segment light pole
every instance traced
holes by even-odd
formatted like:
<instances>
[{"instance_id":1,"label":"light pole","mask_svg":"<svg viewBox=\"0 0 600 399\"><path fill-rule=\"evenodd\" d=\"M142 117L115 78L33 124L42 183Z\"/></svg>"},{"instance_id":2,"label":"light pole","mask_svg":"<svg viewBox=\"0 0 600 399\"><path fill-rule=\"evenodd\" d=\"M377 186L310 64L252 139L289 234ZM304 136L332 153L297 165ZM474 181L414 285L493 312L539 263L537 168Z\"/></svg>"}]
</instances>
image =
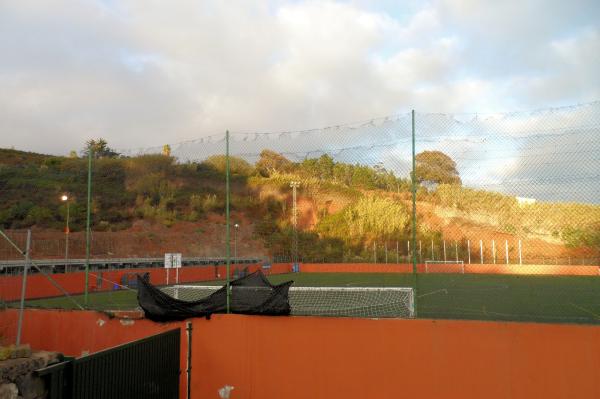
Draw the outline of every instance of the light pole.
<instances>
[{"instance_id":1,"label":"light pole","mask_svg":"<svg viewBox=\"0 0 600 399\"><path fill-rule=\"evenodd\" d=\"M65 237L66 242L65 249L65 271L68 271L68 267L69 245L69 235L70 231L69 229L70 207L70 203L68 195L67 196L66 194L61 196L61 201L66 202L67 208L66 222Z\"/></svg>"},{"instance_id":2,"label":"light pole","mask_svg":"<svg viewBox=\"0 0 600 399\"><path fill-rule=\"evenodd\" d=\"M296 181L293 181L289 183L293 191L293 212L292 219L294 230L293 254L292 256L293 268L297 270L298 254L298 242L297 219L297 189L300 185L300 182Z\"/></svg>"},{"instance_id":3,"label":"light pole","mask_svg":"<svg viewBox=\"0 0 600 399\"><path fill-rule=\"evenodd\" d=\"M234 232L234 262L238 263L237 262L237 233L239 226L239 224L237 223L233 226L235 227Z\"/></svg>"}]
</instances>

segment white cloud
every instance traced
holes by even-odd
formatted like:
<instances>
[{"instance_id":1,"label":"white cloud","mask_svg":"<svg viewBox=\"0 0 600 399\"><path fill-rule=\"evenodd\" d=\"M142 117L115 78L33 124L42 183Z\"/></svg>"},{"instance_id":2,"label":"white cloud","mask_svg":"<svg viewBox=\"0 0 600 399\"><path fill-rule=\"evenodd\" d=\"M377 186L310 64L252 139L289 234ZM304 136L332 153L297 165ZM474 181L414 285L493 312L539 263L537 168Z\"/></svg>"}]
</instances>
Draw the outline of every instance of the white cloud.
<instances>
[{"instance_id":1,"label":"white cloud","mask_svg":"<svg viewBox=\"0 0 600 399\"><path fill-rule=\"evenodd\" d=\"M0 3L0 146L63 154L80 147L87 138L103 136L117 148L153 146L230 130L239 131L293 130L353 121L415 109L432 112L453 112L522 109L590 100L600 96L598 36L598 2L581 0L567 3L540 1L525 2L435 1L426 4L386 2L375 4L371 2L256 1L243 3L187 0L174 4L157 1L83 2L26 0Z\"/></svg>"}]
</instances>

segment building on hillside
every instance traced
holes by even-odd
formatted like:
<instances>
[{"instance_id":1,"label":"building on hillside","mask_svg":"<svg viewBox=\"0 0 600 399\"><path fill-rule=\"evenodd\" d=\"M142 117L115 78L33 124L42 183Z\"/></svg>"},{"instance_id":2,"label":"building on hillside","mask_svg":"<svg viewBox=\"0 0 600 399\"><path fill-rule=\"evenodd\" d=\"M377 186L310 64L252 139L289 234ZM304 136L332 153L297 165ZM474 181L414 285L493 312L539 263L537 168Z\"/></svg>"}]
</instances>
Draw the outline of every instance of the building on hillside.
<instances>
[{"instance_id":1,"label":"building on hillside","mask_svg":"<svg viewBox=\"0 0 600 399\"><path fill-rule=\"evenodd\" d=\"M515 197L519 205L520 206L522 207L535 204L536 203L536 199L523 197Z\"/></svg>"}]
</instances>

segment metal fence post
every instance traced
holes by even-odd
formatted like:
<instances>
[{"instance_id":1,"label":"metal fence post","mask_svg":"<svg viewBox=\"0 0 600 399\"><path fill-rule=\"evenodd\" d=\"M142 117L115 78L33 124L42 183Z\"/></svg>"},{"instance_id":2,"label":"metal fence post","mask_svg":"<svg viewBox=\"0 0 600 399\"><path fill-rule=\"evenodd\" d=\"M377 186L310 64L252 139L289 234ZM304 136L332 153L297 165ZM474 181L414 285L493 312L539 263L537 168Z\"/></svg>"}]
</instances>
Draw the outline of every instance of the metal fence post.
<instances>
[{"instance_id":1,"label":"metal fence post","mask_svg":"<svg viewBox=\"0 0 600 399\"><path fill-rule=\"evenodd\" d=\"M91 233L90 229L91 221L91 196L92 174L92 167L93 147L88 148L88 175L87 198L87 207L86 230L86 252L85 275L84 302L87 306L88 302L88 295L89 273L90 249L90 243Z\"/></svg>"},{"instance_id":2,"label":"metal fence post","mask_svg":"<svg viewBox=\"0 0 600 399\"><path fill-rule=\"evenodd\" d=\"M17 329L16 346L20 345L22 329L22 325L24 313L24 307L25 297L27 285L27 275L30 261L31 239L31 230L29 229L27 233L26 249L25 258L25 263L23 269L23 273L21 294L20 303L18 323Z\"/></svg>"},{"instance_id":3,"label":"metal fence post","mask_svg":"<svg viewBox=\"0 0 600 399\"><path fill-rule=\"evenodd\" d=\"M227 129L226 134L226 275L227 273L226 282L226 288L227 292L226 299L226 309L227 313L230 313L230 303L231 299L230 284L230 265L231 261L230 256L230 169L229 146L229 132Z\"/></svg>"}]
</instances>

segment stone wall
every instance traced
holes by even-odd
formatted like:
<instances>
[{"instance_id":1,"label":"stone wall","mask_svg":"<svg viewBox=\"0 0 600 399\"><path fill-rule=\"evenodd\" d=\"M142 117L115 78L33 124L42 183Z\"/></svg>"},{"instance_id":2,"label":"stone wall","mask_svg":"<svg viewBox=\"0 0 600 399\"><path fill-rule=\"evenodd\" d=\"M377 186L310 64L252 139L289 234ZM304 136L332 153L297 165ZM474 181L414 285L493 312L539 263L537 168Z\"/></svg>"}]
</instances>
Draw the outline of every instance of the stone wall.
<instances>
[{"instance_id":1,"label":"stone wall","mask_svg":"<svg viewBox=\"0 0 600 399\"><path fill-rule=\"evenodd\" d=\"M63 357L59 353L42 351L36 352L32 352L29 345L22 345L17 347L13 346L9 347L0 347L0 399L42 399L47 397L47 390L42 379L35 375L34 371L55 363L61 361Z\"/></svg>"}]
</instances>

